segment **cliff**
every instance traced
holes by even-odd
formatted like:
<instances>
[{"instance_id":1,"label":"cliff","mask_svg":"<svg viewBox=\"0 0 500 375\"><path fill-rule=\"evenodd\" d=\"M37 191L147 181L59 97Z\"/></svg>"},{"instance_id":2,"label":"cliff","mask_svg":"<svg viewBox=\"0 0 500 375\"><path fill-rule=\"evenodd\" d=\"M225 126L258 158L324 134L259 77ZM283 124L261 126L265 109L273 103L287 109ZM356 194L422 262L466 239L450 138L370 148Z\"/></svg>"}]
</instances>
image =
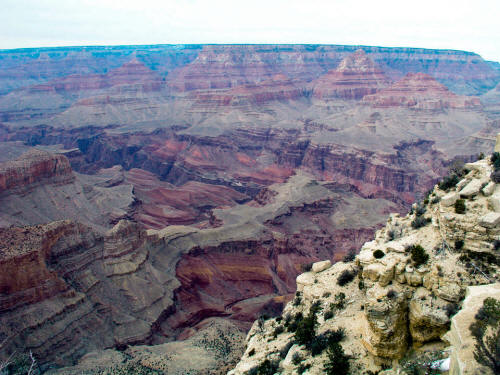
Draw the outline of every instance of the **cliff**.
<instances>
[{"instance_id":1,"label":"cliff","mask_svg":"<svg viewBox=\"0 0 500 375\"><path fill-rule=\"evenodd\" d=\"M382 71L367 55L363 50L359 50L344 58L336 69L330 71L325 75L312 82L313 96L322 99L330 99L334 98L351 99L359 100L366 95L373 94L379 90L389 85L389 81Z\"/></svg>"},{"instance_id":2,"label":"cliff","mask_svg":"<svg viewBox=\"0 0 500 375\"><path fill-rule=\"evenodd\" d=\"M443 85L439 83L431 76L421 73L415 74L409 74L389 88L382 90L378 93L364 97L363 101L375 107L394 107L403 106L416 109L420 109L441 110L449 108L468 109L480 107L479 97L471 97L459 96L451 92Z\"/></svg>"},{"instance_id":3,"label":"cliff","mask_svg":"<svg viewBox=\"0 0 500 375\"><path fill-rule=\"evenodd\" d=\"M418 358L444 358L451 356L451 361L443 361L443 366L451 365L450 374L475 374L479 369L487 375L494 372L474 361L472 339L468 328L486 296L500 299L499 263L496 239L500 232L499 185L489 179L494 167L489 158L466 164L459 177L437 185L422 202L415 204L407 216L391 215L385 227L377 232L374 240L365 243L353 261L345 260L331 266L330 261L314 263L310 271L297 276L297 295L285 308L282 316L271 318L267 317L255 322L247 337L247 348L239 364L228 375L255 373L269 367L283 374L309 373L322 375L326 363L332 360L332 354L325 349L333 340L348 357L351 373L385 370L384 374L397 374L411 363L418 363ZM307 336L303 328L308 318L313 335ZM425 365L426 359L421 359L421 365Z\"/></svg>"}]
</instances>

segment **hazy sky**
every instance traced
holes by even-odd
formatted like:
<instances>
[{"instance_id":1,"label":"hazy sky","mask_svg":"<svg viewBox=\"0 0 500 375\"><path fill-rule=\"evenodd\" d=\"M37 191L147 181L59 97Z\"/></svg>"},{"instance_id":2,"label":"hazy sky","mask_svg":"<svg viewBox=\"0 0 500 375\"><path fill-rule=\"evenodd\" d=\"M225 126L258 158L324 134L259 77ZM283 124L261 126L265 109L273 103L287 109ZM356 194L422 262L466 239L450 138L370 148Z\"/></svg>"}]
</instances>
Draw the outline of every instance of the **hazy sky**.
<instances>
[{"instance_id":1,"label":"hazy sky","mask_svg":"<svg viewBox=\"0 0 500 375\"><path fill-rule=\"evenodd\" d=\"M183 43L310 43L400 46L459 49L478 53L486 59L500 61L500 0L325 0L135 0L0 0L0 48L48 46L129 44Z\"/></svg>"}]
</instances>

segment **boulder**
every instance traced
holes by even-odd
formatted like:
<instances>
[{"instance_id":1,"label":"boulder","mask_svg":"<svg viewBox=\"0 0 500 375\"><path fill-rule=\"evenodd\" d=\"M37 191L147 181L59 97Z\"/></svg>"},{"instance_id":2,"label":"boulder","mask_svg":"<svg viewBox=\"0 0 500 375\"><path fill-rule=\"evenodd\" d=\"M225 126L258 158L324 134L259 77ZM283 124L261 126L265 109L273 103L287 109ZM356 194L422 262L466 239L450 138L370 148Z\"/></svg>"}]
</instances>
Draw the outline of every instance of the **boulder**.
<instances>
[{"instance_id":1,"label":"boulder","mask_svg":"<svg viewBox=\"0 0 500 375\"><path fill-rule=\"evenodd\" d=\"M496 191L493 195L488 198L488 204L490 208L491 209L496 212L500 212L500 192Z\"/></svg>"},{"instance_id":2,"label":"boulder","mask_svg":"<svg viewBox=\"0 0 500 375\"><path fill-rule=\"evenodd\" d=\"M500 213L495 212L491 212L479 218L479 225L480 225L486 228L493 228L497 226L500 222Z\"/></svg>"},{"instance_id":3,"label":"boulder","mask_svg":"<svg viewBox=\"0 0 500 375\"><path fill-rule=\"evenodd\" d=\"M500 299L500 283L493 284L467 287L466 296L463 302L461 310L451 319L451 327L443 338L451 345L450 362L450 370L449 374L454 375L493 374L493 372L477 363L474 357L475 340L471 335L469 328L470 324L474 321L474 317L478 310L482 305L485 298L490 297Z\"/></svg>"},{"instance_id":4,"label":"boulder","mask_svg":"<svg viewBox=\"0 0 500 375\"><path fill-rule=\"evenodd\" d=\"M466 185L461 191L460 189L460 196L465 197L470 197L475 195L478 194L482 187L482 181L478 179L474 179Z\"/></svg>"},{"instance_id":5,"label":"boulder","mask_svg":"<svg viewBox=\"0 0 500 375\"><path fill-rule=\"evenodd\" d=\"M330 260L327 260L323 261L317 262L312 265L312 270L314 273L318 273L323 271L331 267L331 262Z\"/></svg>"},{"instance_id":6,"label":"boulder","mask_svg":"<svg viewBox=\"0 0 500 375\"><path fill-rule=\"evenodd\" d=\"M433 298L430 291L422 287L417 289L410 302L409 307L410 333L414 341L422 343L437 339L448 330L449 319L444 308L449 303L439 298Z\"/></svg>"},{"instance_id":7,"label":"boulder","mask_svg":"<svg viewBox=\"0 0 500 375\"><path fill-rule=\"evenodd\" d=\"M489 196L492 195L495 189L496 184L494 182L490 181L482 190L482 191L485 196Z\"/></svg>"},{"instance_id":8,"label":"boulder","mask_svg":"<svg viewBox=\"0 0 500 375\"><path fill-rule=\"evenodd\" d=\"M364 308L366 321L365 330L362 337L361 342L369 352L376 356L387 358L400 358L406 352L408 339L407 316L407 310L408 304L404 293L399 293L393 298L381 297L381 294L386 295L385 288L373 287L367 295L367 301Z\"/></svg>"},{"instance_id":9,"label":"boulder","mask_svg":"<svg viewBox=\"0 0 500 375\"><path fill-rule=\"evenodd\" d=\"M444 207L453 206L458 199L459 197L459 194L455 192L450 192L441 198L441 205Z\"/></svg>"}]
</instances>

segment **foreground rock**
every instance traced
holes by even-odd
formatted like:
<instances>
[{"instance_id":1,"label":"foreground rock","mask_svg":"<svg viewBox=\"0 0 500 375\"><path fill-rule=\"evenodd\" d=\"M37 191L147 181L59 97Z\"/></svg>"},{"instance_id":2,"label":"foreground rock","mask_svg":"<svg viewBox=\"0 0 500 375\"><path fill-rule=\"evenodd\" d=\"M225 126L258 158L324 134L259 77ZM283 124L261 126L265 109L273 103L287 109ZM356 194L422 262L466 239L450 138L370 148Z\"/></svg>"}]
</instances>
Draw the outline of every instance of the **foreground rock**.
<instances>
[{"instance_id":1,"label":"foreground rock","mask_svg":"<svg viewBox=\"0 0 500 375\"><path fill-rule=\"evenodd\" d=\"M406 360L418 361L429 353L446 357L451 349L451 374L476 374L480 366L473 359L473 340L468 329L482 301L487 296L499 298L499 261L497 251L493 249L493 242L500 234L500 225L494 220L488 220L488 232L484 228L485 217L495 214L488 210L487 196L478 190L466 204L466 213L457 214L449 203L450 196L465 185L476 184L489 176L493 168L488 159L465 165L464 182L461 186L441 190L436 186L423 206L414 206L414 212L404 217L392 214L384 229L377 232L374 240L364 244L353 262L340 262L321 272L309 272L298 276L296 298L286 306L282 317L256 322L247 336L247 348L239 364L228 375L245 374L269 360L284 374L295 374L307 367L310 374L322 374L324 366L329 360L325 349L321 354L310 354L318 344L313 342L322 334L342 327L347 335L339 342L349 359L352 374L369 371L380 371L382 366L401 372L407 362L399 362L415 348L417 357ZM311 316L313 310L318 323L312 344L298 345L298 334L290 323ZM291 362L291 357L300 355L302 360ZM489 374L488 369L481 373ZM449 344L452 348L444 350Z\"/></svg>"}]
</instances>

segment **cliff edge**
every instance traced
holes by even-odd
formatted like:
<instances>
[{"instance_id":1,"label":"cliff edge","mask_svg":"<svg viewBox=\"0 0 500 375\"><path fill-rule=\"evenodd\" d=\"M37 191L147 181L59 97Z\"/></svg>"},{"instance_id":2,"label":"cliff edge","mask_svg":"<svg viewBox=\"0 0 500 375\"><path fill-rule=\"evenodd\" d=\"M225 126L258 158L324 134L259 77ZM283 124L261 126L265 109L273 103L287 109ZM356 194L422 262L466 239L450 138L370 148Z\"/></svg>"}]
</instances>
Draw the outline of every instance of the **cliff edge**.
<instances>
[{"instance_id":1,"label":"cliff edge","mask_svg":"<svg viewBox=\"0 0 500 375\"><path fill-rule=\"evenodd\" d=\"M500 298L499 252L500 242L500 185L494 182L498 153L490 157L455 169L452 174L437 185L421 202L414 204L409 214L403 217L392 213L385 227L376 233L374 240L364 244L359 254L331 266L330 261L314 263L309 271L298 276L296 297L285 307L282 315L274 318L262 317L254 323L246 339L247 348L240 362L228 375L275 373L286 374L322 374L327 373L350 374L395 374L408 373L410 366L426 365L454 374L493 374L492 370L478 363L474 358L474 341L468 329L486 297Z\"/></svg>"}]
</instances>

